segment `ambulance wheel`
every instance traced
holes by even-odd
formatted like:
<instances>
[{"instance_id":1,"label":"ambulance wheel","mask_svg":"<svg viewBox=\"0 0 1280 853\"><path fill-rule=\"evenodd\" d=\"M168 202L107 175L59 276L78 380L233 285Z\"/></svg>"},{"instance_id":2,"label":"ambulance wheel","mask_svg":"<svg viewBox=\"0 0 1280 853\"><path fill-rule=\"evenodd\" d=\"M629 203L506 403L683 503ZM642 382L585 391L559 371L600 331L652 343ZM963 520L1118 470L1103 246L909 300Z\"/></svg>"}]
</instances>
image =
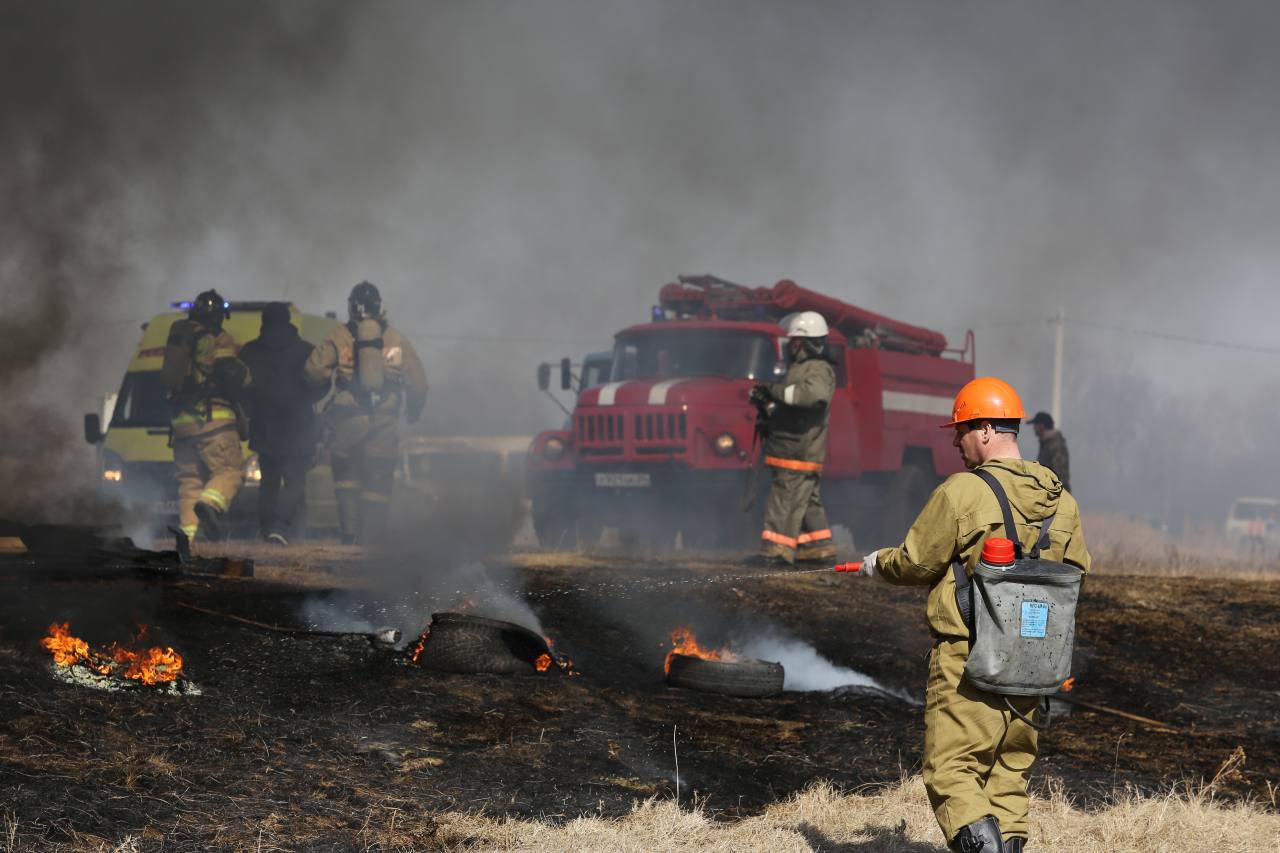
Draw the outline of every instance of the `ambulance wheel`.
<instances>
[{"instance_id":1,"label":"ambulance wheel","mask_svg":"<svg viewBox=\"0 0 1280 853\"><path fill-rule=\"evenodd\" d=\"M671 658L670 669L666 677L667 683L674 686L726 695L746 697L761 697L773 695L782 691L784 683L784 669L780 663L749 659L734 661L710 660L676 653Z\"/></svg>"}]
</instances>

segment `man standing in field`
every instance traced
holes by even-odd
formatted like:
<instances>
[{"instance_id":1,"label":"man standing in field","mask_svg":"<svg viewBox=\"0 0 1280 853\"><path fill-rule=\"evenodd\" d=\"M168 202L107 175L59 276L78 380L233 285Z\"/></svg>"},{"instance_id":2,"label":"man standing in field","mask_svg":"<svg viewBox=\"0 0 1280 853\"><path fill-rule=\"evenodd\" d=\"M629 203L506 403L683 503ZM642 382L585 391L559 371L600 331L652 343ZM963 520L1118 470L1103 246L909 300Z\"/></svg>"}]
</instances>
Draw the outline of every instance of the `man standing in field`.
<instances>
[{"instance_id":1,"label":"man standing in field","mask_svg":"<svg viewBox=\"0 0 1280 853\"><path fill-rule=\"evenodd\" d=\"M764 464L771 469L772 483L763 521L761 551L752 561L766 564L791 565L795 562L831 562L837 554L820 493L820 476L825 456L830 405L836 386L836 373L827 349L828 325L820 313L809 311L791 316L786 326L793 363L781 381L752 388L750 401L769 410L768 435L764 450Z\"/></svg>"},{"instance_id":2,"label":"man standing in field","mask_svg":"<svg viewBox=\"0 0 1280 853\"><path fill-rule=\"evenodd\" d=\"M1069 456L1066 442L1061 432L1055 428L1054 418L1048 412L1040 411L1027 423L1032 425L1040 445L1037 461L1055 473L1066 490L1070 492Z\"/></svg>"},{"instance_id":3,"label":"man standing in field","mask_svg":"<svg viewBox=\"0 0 1280 853\"><path fill-rule=\"evenodd\" d=\"M864 557L862 574L879 574L892 584L929 585L927 617L934 639L926 693L923 777L933 809L951 850L966 853L1023 853L1028 832L1027 776L1037 756L1037 732L1030 723L1039 699L1034 696L1004 696L980 690L963 677L971 638L957 602L957 585L951 566L958 561L971 576L979 561L984 541L991 535L1019 540L1028 552L1041 536L1041 522L1052 517L1041 556L1089 570L1078 506L1054 473L1039 463L1022 460L1016 440L1023 407L1015 389L995 377L982 377L969 382L955 397L952 421L942 426L955 428L954 444L968 469L986 471L998 481L1008 497L1016 530L1005 531L1002 511L994 492L980 477L967 473L952 475L935 490L899 546L880 550Z\"/></svg>"}]
</instances>

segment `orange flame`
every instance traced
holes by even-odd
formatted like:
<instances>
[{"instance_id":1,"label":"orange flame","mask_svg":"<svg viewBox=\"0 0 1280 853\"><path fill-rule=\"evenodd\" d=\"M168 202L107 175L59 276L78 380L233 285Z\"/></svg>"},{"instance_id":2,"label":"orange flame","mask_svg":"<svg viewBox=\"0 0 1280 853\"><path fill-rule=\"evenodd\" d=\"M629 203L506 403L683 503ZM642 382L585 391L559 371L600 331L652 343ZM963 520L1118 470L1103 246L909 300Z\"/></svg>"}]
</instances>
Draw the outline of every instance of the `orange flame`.
<instances>
[{"instance_id":1,"label":"orange flame","mask_svg":"<svg viewBox=\"0 0 1280 853\"><path fill-rule=\"evenodd\" d=\"M709 660L737 661L741 659L739 655L728 648L712 649L705 648L698 644L694 630L688 627L681 626L672 630L670 634L670 641L673 647L666 657L663 670L669 674L672 657L677 654L691 656Z\"/></svg>"},{"instance_id":2,"label":"orange flame","mask_svg":"<svg viewBox=\"0 0 1280 853\"><path fill-rule=\"evenodd\" d=\"M426 629L419 637L411 654L411 661L416 664L424 650L430 635L430 630Z\"/></svg>"},{"instance_id":3,"label":"orange flame","mask_svg":"<svg viewBox=\"0 0 1280 853\"><path fill-rule=\"evenodd\" d=\"M1073 690L1075 682L1075 676L1066 679L1060 687L1060 692L1066 693Z\"/></svg>"},{"instance_id":4,"label":"orange flame","mask_svg":"<svg viewBox=\"0 0 1280 853\"><path fill-rule=\"evenodd\" d=\"M150 685L174 681L182 674L183 658L170 647L153 647L142 652L135 652L113 644L102 650L92 650L85 641L70 634L69 623L52 623L49 628L49 633L40 643L53 654L55 664L62 666L83 665L102 675L117 674L124 678ZM134 638L135 644L146 636L147 626L140 624Z\"/></svg>"},{"instance_id":5,"label":"orange flame","mask_svg":"<svg viewBox=\"0 0 1280 853\"><path fill-rule=\"evenodd\" d=\"M552 663L551 655L544 653L538 656L534 662L535 669L539 672L544 672L548 670Z\"/></svg>"}]
</instances>

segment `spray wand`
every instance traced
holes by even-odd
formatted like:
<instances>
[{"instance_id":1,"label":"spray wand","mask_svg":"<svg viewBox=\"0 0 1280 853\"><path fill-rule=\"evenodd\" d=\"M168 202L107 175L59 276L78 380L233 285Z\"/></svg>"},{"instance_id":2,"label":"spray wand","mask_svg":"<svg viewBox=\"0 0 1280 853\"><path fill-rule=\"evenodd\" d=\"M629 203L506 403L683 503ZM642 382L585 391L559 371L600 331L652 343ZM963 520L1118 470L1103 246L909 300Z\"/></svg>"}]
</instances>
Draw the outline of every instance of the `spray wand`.
<instances>
[{"instance_id":1,"label":"spray wand","mask_svg":"<svg viewBox=\"0 0 1280 853\"><path fill-rule=\"evenodd\" d=\"M852 562L836 564L833 568L834 572L841 573L862 574L863 564L862 560Z\"/></svg>"}]
</instances>

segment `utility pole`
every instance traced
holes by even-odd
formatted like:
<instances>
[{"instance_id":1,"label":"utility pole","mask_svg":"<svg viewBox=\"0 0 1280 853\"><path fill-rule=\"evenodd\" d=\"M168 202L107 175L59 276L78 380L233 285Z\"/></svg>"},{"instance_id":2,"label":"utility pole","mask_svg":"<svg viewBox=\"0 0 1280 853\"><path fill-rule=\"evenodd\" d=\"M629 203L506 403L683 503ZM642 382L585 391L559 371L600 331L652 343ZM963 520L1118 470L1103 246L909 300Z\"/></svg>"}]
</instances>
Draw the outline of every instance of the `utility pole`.
<instances>
[{"instance_id":1,"label":"utility pole","mask_svg":"<svg viewBox=\"0 0 1280 853\"><path fill-rule=\"evenodd\" d=\"M1060 308L1051 321L1055 328L1054 372L1053 378L1051 414L1055 422L1055 429L1062 429L1061 399L1064 341L1064 312Z\"/></svg>"}]
</instances>

